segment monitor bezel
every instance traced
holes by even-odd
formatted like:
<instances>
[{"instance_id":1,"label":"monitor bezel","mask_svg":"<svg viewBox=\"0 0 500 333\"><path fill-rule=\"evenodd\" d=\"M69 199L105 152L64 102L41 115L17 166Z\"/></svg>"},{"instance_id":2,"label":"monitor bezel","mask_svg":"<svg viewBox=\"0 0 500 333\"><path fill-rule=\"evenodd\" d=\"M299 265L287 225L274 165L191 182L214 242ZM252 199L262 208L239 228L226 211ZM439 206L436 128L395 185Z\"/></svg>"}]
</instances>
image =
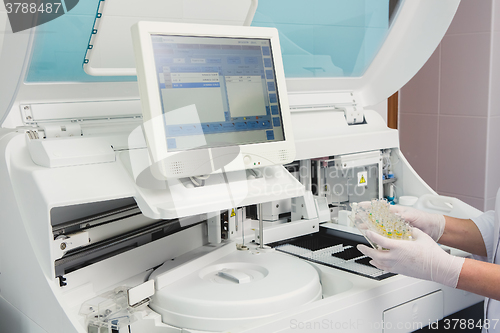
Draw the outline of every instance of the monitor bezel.
<instances>
[{"instance_id":1,"label":"monitor bezel","mask_svg":"<svg viewBox=\"0 0 500 333\"><path fill-rule=\"evenodd\" d=\"M271 45L271 55L274 66L277 95L279 103L284 140L271 142L244 144L237 145L239 149L239 163L229 163L224 171L232 171L290 163L295 157L295 148L291 117L289 108L284 71L281 55L278 32L275 28L250 27L242 26L226 26L198 24L140 21L131 27L137 70L137 76L143 116L143 127L146 140L152 162L163 178L179 178L211 173L217 171L213 169L213 163L201 163L195 173L191 170L181 171L177 168L174 173L166 164L167 159L172 164L179 157L178 166L184 162L193 163L197 156L217 156L224 155L226 147L199 148L195 150L190 150L188 154L181 154L177 151L169 152L167 145L167 133L162 121L155 121L155 119L163 119L163 109L157 75L151 35L172 35L177 36L247 38L268 39ZM186 161L182 161L184 155L188 156Z\"/></svg>"}]
</instances>

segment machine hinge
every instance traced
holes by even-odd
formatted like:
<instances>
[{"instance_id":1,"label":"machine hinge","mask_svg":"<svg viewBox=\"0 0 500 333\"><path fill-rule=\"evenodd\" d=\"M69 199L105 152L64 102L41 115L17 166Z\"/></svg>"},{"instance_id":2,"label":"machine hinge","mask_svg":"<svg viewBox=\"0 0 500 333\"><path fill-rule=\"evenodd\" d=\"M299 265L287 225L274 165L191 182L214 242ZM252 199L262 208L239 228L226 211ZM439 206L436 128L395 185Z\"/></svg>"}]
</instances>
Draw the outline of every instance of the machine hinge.
<instances>
[{"instance_id":1,"label":"machine hinge","mask_svg":"<svg viewBox=\"0 0 500 333\"><path fill-rule=\"evenodd\" d=\"M360 124L364 123L364 111L362 107L358 106L342 106L337 108L344 111L345 116L346 120L349 125Z\"/></svg>"},{"instance_id":2,"label":"machine hinge","mask_svg":"<svg viewBox=\"0 0 500 333\"><path fill-rule=\"evenodd\" d=\"M59 278L59 283L60 287L63 287L67 286L66 278L61 275L62 276L57 276L58 280Z\"/></svg>"},{"instance_id":3,"label":"machine hinge","mask_svg":"<svg viewBox=\"0 0 500 333\"><path fill-rule=\"evenodd\" d=\"M32 109L30 105L21 105L20 107L21 111L22 119L23 117L23 122L26 124L34 124L35 122L33 118Z\"/></svg>"}]
</instances>

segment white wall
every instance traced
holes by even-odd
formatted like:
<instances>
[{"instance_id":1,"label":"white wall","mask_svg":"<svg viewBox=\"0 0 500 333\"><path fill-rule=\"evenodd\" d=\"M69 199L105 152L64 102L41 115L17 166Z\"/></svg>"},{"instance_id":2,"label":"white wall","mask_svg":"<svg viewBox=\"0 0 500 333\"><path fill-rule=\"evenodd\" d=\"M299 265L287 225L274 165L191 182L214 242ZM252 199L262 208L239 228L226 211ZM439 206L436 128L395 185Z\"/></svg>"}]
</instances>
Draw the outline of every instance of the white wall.
<instances>
[{"instance_id":1,"label":"white wall","mask_svg":"<svg viewBox=\"0 0 500 333\"><path fill-rule=\"evenodd\" d=\"M498 171L500 166L500 79L500 0L462 0L456 16L438 48L418 74L401 90L399 126L400 131L401 149L412 165L428 184L440 194L457 197L481 210L493 209L496 191L500 186L500 176Z\"/></svg>"}]
</instances>

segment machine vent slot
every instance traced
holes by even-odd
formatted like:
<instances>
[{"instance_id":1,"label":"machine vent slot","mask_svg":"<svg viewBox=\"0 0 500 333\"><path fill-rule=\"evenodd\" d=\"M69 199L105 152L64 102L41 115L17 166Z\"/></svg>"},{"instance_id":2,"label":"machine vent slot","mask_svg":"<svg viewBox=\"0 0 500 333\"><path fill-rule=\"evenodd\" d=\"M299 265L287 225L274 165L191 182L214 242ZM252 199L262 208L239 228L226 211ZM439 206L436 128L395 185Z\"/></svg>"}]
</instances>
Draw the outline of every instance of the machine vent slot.
<instances>
[{"instance_id":1,"label":"machine vent slot","mask_svg":"<svg viewBox=\"0 0 500 333\"><path fill-rule=\"evenodd\" d=\"M181 174L185 171L184 170L185 167L183 162L175 161L176 162L171 162L169 166L170 172L172 174Z\"/></svg>"}]
</instances>

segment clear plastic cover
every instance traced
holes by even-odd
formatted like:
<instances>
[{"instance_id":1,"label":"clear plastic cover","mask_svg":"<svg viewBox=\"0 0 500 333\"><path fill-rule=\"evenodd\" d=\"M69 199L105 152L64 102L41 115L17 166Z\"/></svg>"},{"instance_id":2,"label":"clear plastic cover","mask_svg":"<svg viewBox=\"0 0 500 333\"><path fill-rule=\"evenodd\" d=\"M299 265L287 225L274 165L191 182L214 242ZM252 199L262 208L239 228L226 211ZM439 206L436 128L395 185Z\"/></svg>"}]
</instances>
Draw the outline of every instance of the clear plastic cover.
<instances>
[{"instance_id":1,"label":"clear plastic cover","mask_svg":"<svg viewBox=\"0 0 500 333\"><path fill-rule=\"evenodd\" d=\"M138 319L139 311L145 310L148 311L146 306L148 302L142 303L135 307L130 307L128 304L128 299L127 292L129 288L124 286L122 286L98 296L84 303L81 307L79 314L86 318L86 324L89 330L99 331L99 328L106 328L110 333L113 329L117 331L133 323Z\"/></svg>"},{"instance_id":2,"label":"clear plastic cover","mask_svg":"<svg viewBox=\"0 0 500 333\"><path fill-rule=\"evenodd\" d=\"M260 1L252 25L256 26L275 27L280 31L280 39L286 76L295 78L318 77L355 77L362 76L372 61L387 37L394 15L397 11L397 7L401 1L397 0L352 0L348 1L340 0L315 0L306 2L301 0L274 0L272 1Z\"/></svg>"}]
</instances>

